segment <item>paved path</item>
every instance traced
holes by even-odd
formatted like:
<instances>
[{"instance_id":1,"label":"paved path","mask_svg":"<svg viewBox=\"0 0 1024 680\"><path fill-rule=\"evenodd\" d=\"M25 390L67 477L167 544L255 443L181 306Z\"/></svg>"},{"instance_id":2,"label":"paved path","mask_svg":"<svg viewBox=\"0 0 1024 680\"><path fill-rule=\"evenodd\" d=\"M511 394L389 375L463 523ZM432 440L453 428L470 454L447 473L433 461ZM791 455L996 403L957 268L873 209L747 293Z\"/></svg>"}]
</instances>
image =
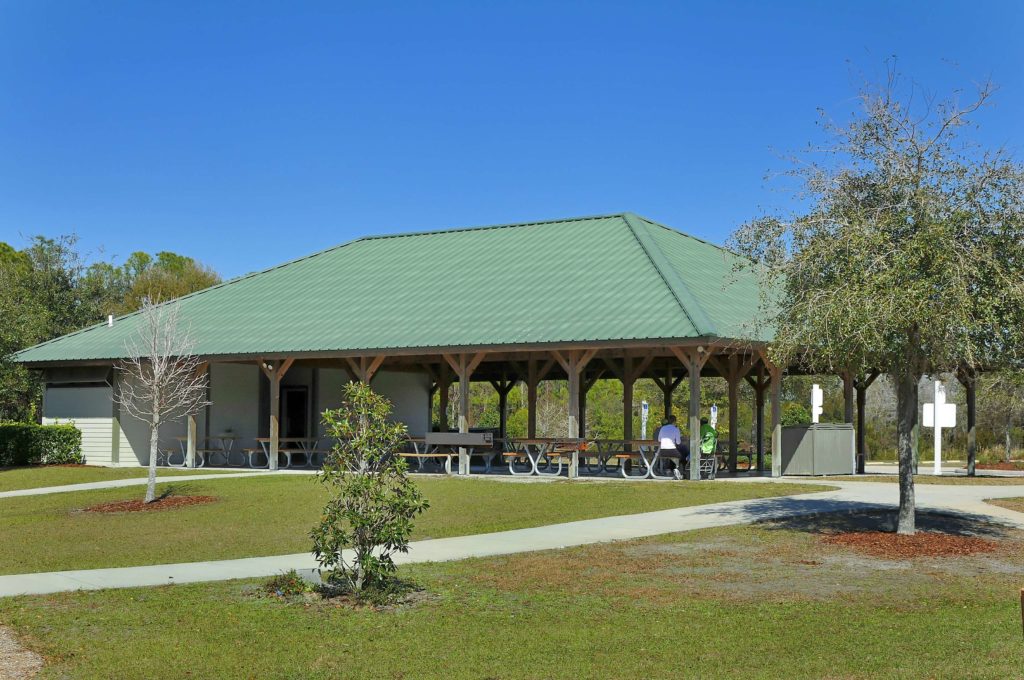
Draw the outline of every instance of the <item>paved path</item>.
<instances>
[{"instance_id":1,"label":"paved path","mask_svg":"<svg viewBox=\"0 0 1024 680\"><path fill-rule=\"evenodd\" d=\"M573 522L502 532L413 542L409 554L396 556L397 563L443 561L567 547L818 513L895 507L898 501L898 487L895 483L831 482L839 490L792 496L738 501ZM39 594L86 589L147 586L269 576L290 569L313 569L316 565L310 553L135 567L70 571L0 576L0 596ZM956 486L918 485L917 490L918 509L970 515L984 522L997 522L1024 529L1024 515L984 503L985 498L1024 496L1024 486Z\"/></svg>"}]
</instances>

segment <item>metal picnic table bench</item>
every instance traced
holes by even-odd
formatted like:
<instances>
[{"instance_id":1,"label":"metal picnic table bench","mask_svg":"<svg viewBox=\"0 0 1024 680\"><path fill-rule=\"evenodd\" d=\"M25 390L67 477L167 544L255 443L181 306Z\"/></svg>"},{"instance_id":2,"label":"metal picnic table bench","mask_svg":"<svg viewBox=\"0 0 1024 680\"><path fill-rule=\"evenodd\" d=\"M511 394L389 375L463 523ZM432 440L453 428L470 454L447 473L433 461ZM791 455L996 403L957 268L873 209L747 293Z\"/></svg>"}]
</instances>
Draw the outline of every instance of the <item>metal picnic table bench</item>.
<instances>
[{"instance_id":1,"label":"metal picnic table bench","mask_svg":"<svg viewBox=\"0 0 1024 680\"><path fill-rule=\"evenodd\" d=\"M586 441L578 438L512 438L507 440L506 449L502 455L507 459L510 474L517 476L531 475L538 476L560 476L565 461L569 461L569 477L577 477L580 452L586 450ZM517 464L530 466L524 471L515 469ZM558 465L554 472L548 471L554 465ZM543 471L541 463L544 460Z\"/></svg>"},{"instance_id":2,"label":"metal picnic table bench","mask_svg":"<svg viewBox=\"0 0 1024 680\"><path fill-rule=\"evenodd\" d=\"M314 467L313 461L315 456L323 457L327 452L318 448L319 438L297 437L288 437L278 439L279 446L278 455L284 457L284 464L280 466L285 469L292 467L292 455L299 454L304 456L303 467ZM269 467L271 438L255 438L259 448L244 449L248 456L248 464L249 468L264 467ZM261 453L267 461L266 465L256 466L254 458Z\"/></svg>"},{"instance_id":3,"label":"metal picnic table bench","mask_svg":"<svg viewBox=\"0 0 1024 680\"><path fill-rule=\"evenodd\" d=\"M624 478L645 479L667 479L668 477L655 474L654 469L659 458L661 449L659 440L647 439L634 439L630 440L620 439L598 439L594 440L597 462L597 473L612 473L609 466L612 461L616 461L619 472ZM641 464L637 466L641 474L632 474L626 462L637 462ZM594 472L593 466L588 463L588 470Z\"/></svg>"},{"instance_id":4,"label":"metal picnic table bench","mask_svg":"<svg viewBox=\"0 0 1024 680\"><path fill-rule=\"evenodd\" d=\"M465 470L460 464L460 474L470 474L468 459L475 455L483 456L485 464L485 473L490 471L494 442L492 432L429 432L423 437L410 437L409 441L414 450L410 452L399 452L395 455L405 458L416 458L419 469L423 470L427 462L432 460L443 459L443 466L446 474L452 475L451 459L460 455L460 448L467 451ZM478 452L479 450L489 450L485 453Z\"/></svg>"}]
</instances>

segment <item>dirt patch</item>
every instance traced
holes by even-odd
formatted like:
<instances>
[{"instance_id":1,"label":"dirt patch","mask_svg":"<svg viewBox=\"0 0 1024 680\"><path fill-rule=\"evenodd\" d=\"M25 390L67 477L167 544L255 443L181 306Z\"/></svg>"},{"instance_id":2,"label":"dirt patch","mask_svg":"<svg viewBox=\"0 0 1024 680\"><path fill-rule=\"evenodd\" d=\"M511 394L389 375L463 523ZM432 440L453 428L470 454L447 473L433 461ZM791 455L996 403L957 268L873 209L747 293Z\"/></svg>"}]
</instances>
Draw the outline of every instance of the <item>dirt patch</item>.
<instances>
[{"instance_id":1,"label":"dirt patch","mask_svg":"<svg viewBox=\"0 0 1024 680\"><path fill-rule=\"evenodd\" d=\"M197 495L193 496L170 496L158 499L151 503L146 503L139 499L99 504L85 508L83 512L107 513L144 512L159 511L212 503L218 501L217 497L205 495Z\"/></svg>"},{"instance_id":2,"label":"dirt patch","mask_svg":"<svg viewBox=\"0 0 1024 680\"><path fill-rule=\"evenodd\" d=\"M995 470L1018 471L1024 470L1024 461L1009 461L1011 462L1001 461L1003 462L987 463L982 463L976 464L976 469Z\"/></svg>"},{"instance_id":3,"label":"dirt patch","mask_svg":"<svg viewBox=\"0 0 1024 680\"><path fill-rule=\"evenodd\" d=\"M0 625L0 678L20 679L34 677L43 666L43 660L41 656L22 647L11 631Z\"/></svg>"},{"instance_id":4,"label":"dirt patch","mask_svg":"<svg viewBox=\"0 0 1024 680\"><path fill-rule=\"evenodd\" d=\"M996 551L1000 545L995 541L972 536L951 535L937 532L921 531L911 535L904 535L888 532L873 531L840 533L822 536L821 541L826 544L847 547L875 557L894 559L908 559L922 557L959 557Z\"/></svg>"}]
</instances>

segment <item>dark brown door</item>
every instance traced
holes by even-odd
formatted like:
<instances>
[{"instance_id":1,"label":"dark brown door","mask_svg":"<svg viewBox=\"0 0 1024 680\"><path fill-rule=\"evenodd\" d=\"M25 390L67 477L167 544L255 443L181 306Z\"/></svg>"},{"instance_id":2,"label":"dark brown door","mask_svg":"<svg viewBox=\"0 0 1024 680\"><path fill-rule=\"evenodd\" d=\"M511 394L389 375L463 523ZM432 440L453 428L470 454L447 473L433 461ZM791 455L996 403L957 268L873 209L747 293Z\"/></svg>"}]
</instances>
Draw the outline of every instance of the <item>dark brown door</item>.
<instances>
[{"instance_id":1,"label":"dark brown door","mask_svg":"<svg viewBox=\"0 0 1024 680\"><path fill-rule=\"evenodd\" d=\"M282 388L282 429L281 438L305 438L309 436L308 388L304 386L291 386Z\"/></svg>"}]
</instances>

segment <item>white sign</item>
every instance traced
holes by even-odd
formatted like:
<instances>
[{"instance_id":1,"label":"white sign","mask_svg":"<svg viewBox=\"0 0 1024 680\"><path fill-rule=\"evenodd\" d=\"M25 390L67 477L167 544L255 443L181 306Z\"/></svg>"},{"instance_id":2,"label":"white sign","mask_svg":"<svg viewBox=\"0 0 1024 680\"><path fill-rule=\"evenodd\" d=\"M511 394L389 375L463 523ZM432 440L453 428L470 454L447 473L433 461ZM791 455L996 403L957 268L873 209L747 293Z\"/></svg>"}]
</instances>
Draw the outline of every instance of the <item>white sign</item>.
<instances>
[{"instance_id":1,"label":"white sign","mask_svg":"<svg viewBox=\"0 0 1024 680\"><path fill-rule=\"evenodd\" d=\"M649 414L649 404L645 399L641 404L641 439L646 439L647 426Z\"/></svg>"},{"instance_id":2,"label":"white sign","mask_svg":"<svg viewBox=\"0 0 1024 680\"><path fill-rule=\"evenodd\" d=\"M941 430L945 428L951 428L956 426L956 404L949 404L945 402L945 389L940 380L934 380L934 402L923 404L923 427L934 429L934 466L933 471L935 475L941 475Z\"/></svg>"},{"instance_id":3,"label":"white sign","mask_svg":"<svg viewBox=\"0 0 1024 680\"><path fill-rule=\"evenodd\" d=\"M710 410L710 425L713 429L717 429L718 413L718 409L717 404L713 404Z\"/></svg>"},{"instance_id":4,"label":"white sign","mask_svg":"<svg viewBox=\"0 0 1024 680\"><path fill-rule=\"evenodd\" d=\"M811 405L812 423L816 424L819 423L820 416L823 412L823 392L818 384L812 384Z\"/></svg>"}]
</instances>

